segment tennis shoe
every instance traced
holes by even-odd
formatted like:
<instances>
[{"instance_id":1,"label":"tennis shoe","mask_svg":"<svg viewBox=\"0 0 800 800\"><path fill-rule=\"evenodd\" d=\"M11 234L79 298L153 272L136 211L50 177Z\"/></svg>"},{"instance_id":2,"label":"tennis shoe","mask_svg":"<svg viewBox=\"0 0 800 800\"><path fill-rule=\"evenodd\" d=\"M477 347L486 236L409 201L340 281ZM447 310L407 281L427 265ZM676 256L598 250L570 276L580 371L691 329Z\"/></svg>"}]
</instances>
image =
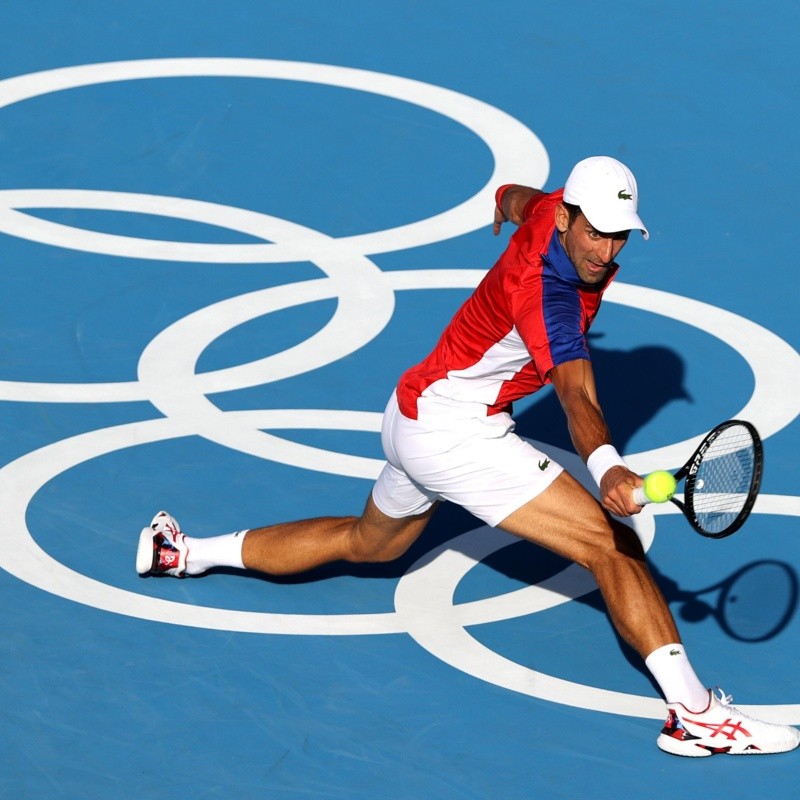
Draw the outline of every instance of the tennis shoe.
<instances>
[{"instance_id":1,"label":"tennis shoe","mask_svg":"<svg viewBox=\"0 0 800 800\"><path fill-rule=\"evenodd\" d=\"M708 707L700 713L691 712L679 703L668 704L668 717L657 741L659 748L671 754L692 757L704 757L717 754L729 754L734 755L779 753L791 751L800 744L800 730L790 726L764 722L747 716L732 705L732 698L719 690L719 697L709 691L710 701Z\"/></svg>"},{"instance_id":2,"label":"tennis shoe","mask_svg":"<svg viewBox=\"0 0 800 800\"><path fill-rule=\"evenodd\" d=\"M165 511L160 511L153 519L150 525L141 531L137 550L136 565L137 572L141 575L151 575L181 577L185 575L188 548L185 535L181 532L179 523Z\"/></svg>"}]
</instances>

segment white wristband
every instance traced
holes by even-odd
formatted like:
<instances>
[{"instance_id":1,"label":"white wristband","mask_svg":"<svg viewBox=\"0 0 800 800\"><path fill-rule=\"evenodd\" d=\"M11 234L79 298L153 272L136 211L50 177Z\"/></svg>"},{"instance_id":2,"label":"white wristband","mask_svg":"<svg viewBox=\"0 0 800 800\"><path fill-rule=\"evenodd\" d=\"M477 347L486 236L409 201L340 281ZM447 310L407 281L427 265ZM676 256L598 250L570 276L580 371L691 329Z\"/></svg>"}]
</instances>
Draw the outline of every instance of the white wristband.
<instances>
[{"instance_id":1,"label":"white wristband","mask_svg":"<svg viewBox=\"0 0 800 800\"><path fill-rule=\"evenodd\" d=\"M611 468L617 466L628 467L613 445L609 444L604 444L597 448L587 459L587 466L594 480L599 488L603 475Z\"/></svg>"}]
</instances>

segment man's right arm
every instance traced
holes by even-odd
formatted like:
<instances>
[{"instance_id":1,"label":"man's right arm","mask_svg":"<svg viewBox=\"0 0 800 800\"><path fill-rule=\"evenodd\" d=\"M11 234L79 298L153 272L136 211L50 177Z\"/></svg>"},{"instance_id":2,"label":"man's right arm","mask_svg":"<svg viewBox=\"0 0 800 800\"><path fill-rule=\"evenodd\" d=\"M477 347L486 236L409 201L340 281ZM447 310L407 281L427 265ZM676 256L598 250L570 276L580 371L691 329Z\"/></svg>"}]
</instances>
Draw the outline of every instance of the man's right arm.
<instances>
[{"instance_id":1,"label":"man's right arm","mask_svg":"<svg viewBox=\"0 0 800 800\"><path fill-rule=\"evenodd\" d=\"M591 455L604 445L611 445L611 438L598 400L593 370L589 360L575 359L555 367L549 372L549 376L567 418L569 431L577 452L585 462L589 463ZM642 484L642 479L622 464L615 464L598 476L601 493L601 503L605 509L618 516L626 516L640 512L642 508L634 502L632 495L633 489Z\"/></svg>"},{"instance_id":2,"label":"man's right arm","mask_svg":"<svg viewBox=\"0 0 800 800\"><path fill-rule=\"evenodd\" d=\"M498 235L504 222L509 221L518 226L524 222L524 211L529 201L537 195L544 194L541 190L521 185L509 184L500 187L497 191L495 197L496 201L493 230L494 235Z\"/></svg>"}]
</instances>

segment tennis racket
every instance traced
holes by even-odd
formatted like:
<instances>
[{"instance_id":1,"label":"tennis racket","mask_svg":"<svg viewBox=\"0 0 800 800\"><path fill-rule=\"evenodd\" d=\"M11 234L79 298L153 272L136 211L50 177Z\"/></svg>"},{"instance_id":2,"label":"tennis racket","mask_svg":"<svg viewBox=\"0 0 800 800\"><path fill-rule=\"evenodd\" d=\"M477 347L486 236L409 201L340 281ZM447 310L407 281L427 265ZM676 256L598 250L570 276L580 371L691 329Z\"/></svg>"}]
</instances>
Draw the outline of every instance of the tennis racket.
<instances>
[{"instance_id":1,"label":"tennis racket","mask_svg":"<svg viewBox=\"0 0 800 800\"><path fill-rule=\"evenodd\" d=\"M678 506L694 529L705 537L723 538L737 531L749 517L760 488L763 466L763 444L757 431L751 423L739 420L728 420L715 427L704 439L690 458L674 475L677 482L685 479L683 501L672 496L671 501ZM633 499L639 506L651 502L641 486L634 490Z\"/></svg>"}]
</instances>

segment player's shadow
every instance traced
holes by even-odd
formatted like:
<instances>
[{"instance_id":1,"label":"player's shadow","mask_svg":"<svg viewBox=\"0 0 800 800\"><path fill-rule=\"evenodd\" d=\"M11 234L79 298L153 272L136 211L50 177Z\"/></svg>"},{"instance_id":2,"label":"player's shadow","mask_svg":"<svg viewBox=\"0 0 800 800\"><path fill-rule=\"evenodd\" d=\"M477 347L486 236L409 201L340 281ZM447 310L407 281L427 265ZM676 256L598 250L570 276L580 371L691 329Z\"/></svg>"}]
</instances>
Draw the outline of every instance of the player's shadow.
<instances>
[{"instance_id":1,"label":"player's shadow","mask_svg":"<svg viewBox=\"0 0 800 800\"><path fill-rule=\"evenodd\" d=\"M602 334L590 335L592 361L600 403L617 449L624 454L632 437L665 407L675 401L691 402L691 397L684 386L685 362L675 351L662 346L642 346L629 351L606 349L599 345ZM518 434L568 450L574 450L567 430L564 414L555 392L545 391L524 411L515 416Z\"/></svg>"}]
</instances>

